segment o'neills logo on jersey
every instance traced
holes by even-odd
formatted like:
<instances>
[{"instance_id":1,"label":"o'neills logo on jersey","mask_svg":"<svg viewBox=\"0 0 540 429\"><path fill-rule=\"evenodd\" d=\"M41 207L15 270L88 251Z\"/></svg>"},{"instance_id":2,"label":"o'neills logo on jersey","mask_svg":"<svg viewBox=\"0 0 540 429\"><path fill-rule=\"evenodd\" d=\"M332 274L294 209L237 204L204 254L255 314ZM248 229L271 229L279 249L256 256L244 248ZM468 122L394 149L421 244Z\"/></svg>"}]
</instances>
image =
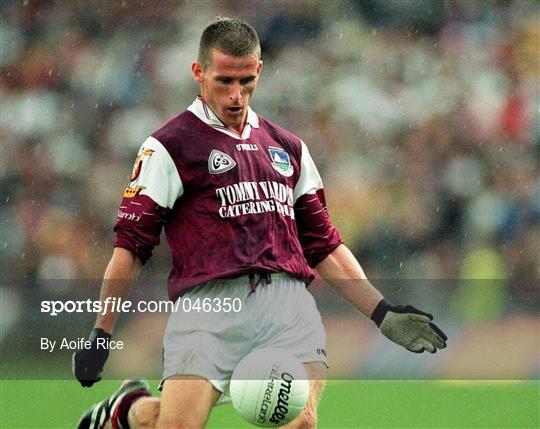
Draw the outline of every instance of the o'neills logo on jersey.
<instances>
[{"instance_id":1,"label":"o'neills logo on jersey","mask_svg":"<svg viewBox=\"0 0 540 429\"><path fill-rule=\"evenodd\" d=\"M230 218L244 215L276 212L284 216L294 219L294 206L293 189L284 184L272 181L265 181L261 182L241 182L216 189L216 194L220 198L221 204L218 212L220 217L225 218Z\"/></svg>"},{"instance_id":2,"label":"o'neills logo on jersey","mask_svg":"<svg viewBox=\"0 0 540 429\"><path fill-rule=\"evenodd\" d=\"M294 169L290 161L290 157L286 151L280 148L273 147L269 147L269 151L272 164L273 168L278 172L286 177L290 177L293 173Z\"/></svg>"},{"instance_id":3,"label":"o'neills logo on jersey","mask_svg":"<svg viewBox=\"0 0 540 429\"><path fill-rule=\"evenodd\" d=\"M219 174L230 170L236 166L236 163L229 155L218 150L213 150L210 154L208 161L208 169L211 174Z\"/></svg>"}]
</instances>

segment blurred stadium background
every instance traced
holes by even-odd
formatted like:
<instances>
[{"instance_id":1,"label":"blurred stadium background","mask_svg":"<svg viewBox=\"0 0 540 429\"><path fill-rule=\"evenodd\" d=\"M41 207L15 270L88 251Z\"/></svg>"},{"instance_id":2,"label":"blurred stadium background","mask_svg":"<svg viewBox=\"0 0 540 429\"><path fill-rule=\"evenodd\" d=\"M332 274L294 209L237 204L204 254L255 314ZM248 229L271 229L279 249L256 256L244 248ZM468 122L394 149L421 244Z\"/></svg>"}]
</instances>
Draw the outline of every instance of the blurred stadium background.
<instances>
[{"instance_id":1,"label":"blurred stadium background","mask_svg":"<svg viewBox=\"0 0 540 429\"><path fill-rule=\"evenodd\" d=\"M536 1L457 0L292 2L54 1L1 1L0 6L0 75L1 201L1 344L3 378L70 377L65 364L43 365L45 357L34 349L42 332L55 329L63 335L86 335L92 318L62 321L38 314L40 299L85 299L81 283L97 285L100 278L112 252L112 225L140 143L164 121L189 105L198 91L189 73L201 30L218 14L245 18L258 30L263 46L264 69L252 106L257 111L289 129L307 142L324 180L331 217L375 284L397 302L411 302L434 312L450 335L449 349L433 357L412 357L377 335L372 326L321 284L311 288L325 317L334 378L538 379L539 374L540 112L540 9ZM113 356L107 374L113 379L132 371L145 370L159 378L163 315L139 314L123 319L120 330L139 359ZM162 243L144 270L142 284L134 293L138 300L164 298L169 264L168 247ZM33 354L21 353L21 337ZM530 414L538 423L538 409Z\"/></svg>"}]
</instances>

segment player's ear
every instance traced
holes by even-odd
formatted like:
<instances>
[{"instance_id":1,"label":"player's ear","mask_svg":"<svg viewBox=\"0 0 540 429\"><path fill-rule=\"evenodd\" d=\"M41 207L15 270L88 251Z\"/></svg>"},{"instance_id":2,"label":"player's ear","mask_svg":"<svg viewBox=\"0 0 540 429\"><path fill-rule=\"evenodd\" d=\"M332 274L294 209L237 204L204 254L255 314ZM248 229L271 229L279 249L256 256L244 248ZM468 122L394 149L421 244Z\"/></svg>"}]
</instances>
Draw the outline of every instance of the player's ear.
<instances>
[{"instance_id":1,"label":"player's ear","mask_svg":"<svg viewBox=\"0 0 540 429\"><path fill-rule=\"evenodd\" d=\"M257 68L257 75L259 75L263 67L263 61L261 60L259 60Z\"/></svg>"},{"instance_id":2,"label":"player's ear","mask_svg":"<svg viewBox=\"0 0 540 429\"><path fill-rule=\"evenodd\" d=\"M199 62L195 61L192 64L192 75L195 81L200 84L203 83L203 69L202 65Z\"/></svg>"}]
</instances>

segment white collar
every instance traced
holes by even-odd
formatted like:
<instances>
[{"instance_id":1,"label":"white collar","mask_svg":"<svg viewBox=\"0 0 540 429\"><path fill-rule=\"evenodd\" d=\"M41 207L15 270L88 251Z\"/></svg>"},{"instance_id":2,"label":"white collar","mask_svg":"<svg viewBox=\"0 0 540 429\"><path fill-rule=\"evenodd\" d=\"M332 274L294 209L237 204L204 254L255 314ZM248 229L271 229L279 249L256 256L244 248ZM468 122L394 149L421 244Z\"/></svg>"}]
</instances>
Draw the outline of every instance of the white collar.
<instances>
[{"instance_id":1,"label":"white collar","mask_svg":"<svg viewBox=\"0 0 540 429\"><path fill-rule=\"evenodd\" d=\"M238 139L248 139L252 128L259 128L259 120L257 114L248 106L248 110L246 124L241 135L234 131L226 128L222 121L215 114L208 105L208 104L204 102L199 95L187 109L198 117L203 122L217 130Z\"/></svg>"}]
</instances>

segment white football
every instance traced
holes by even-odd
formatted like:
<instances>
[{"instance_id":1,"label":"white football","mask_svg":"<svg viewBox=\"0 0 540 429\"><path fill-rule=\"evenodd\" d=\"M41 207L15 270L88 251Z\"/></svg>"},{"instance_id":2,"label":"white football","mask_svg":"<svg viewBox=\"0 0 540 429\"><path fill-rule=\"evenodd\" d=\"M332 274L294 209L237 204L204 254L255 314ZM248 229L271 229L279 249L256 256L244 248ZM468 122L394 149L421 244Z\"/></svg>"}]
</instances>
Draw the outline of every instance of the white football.
<instances>
[{"instance_id":1,"label":"white football","mask_svg":"<svg viewBox=\"0 0 540 429\"><path fill-rule=\"evenodd\" d=\"M303 365L299 360L282 350L267 348L253 351L243 358L236 367L233 373L230 385L230 395L234 408L251 424L264 427L275 427L283 425L291 421L301 413L309 398L309 381Z\"/></svg>"}]
</instances>

